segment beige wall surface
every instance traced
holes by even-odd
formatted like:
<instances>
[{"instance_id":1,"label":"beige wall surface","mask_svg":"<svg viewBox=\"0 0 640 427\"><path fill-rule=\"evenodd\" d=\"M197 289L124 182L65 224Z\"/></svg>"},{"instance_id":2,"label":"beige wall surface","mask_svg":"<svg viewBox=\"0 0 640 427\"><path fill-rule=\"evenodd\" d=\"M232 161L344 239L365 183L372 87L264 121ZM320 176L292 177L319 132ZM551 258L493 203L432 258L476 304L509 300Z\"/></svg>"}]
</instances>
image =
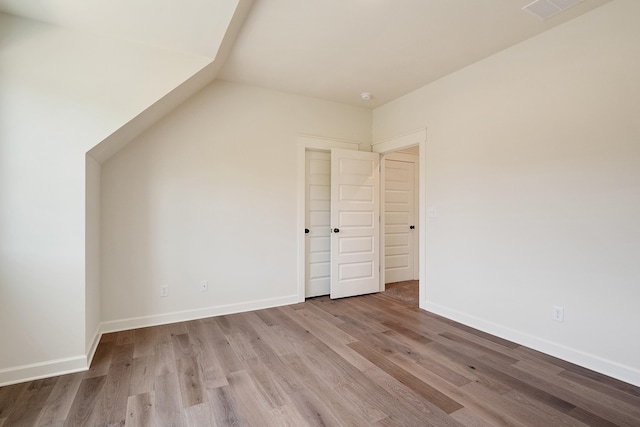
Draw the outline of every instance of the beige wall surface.
<instances>
[{"instance_id":1,"label":"beige wall surface","mask_svg":"<svg viewBox=\"0 0 640 427\"><path fill-rule=\"evenodd\" d=\"M99 313L87 313L97 307L96 262L85 272L85 214L86 152L133 117L206 64L203 58L116 41L6 15L0 14L0 342L4 343L0 352L0 384L55 372L62 372L86 368L86 348L96 331L96 319ZM93 280L87 305L85 283L87 279Z\"/></svg>"},{"instance_id":2,"label":"beige wall surface","mask_svg":"<svg viewBox=\"0 0 640 427\"><path fill-rule=\"evenodd\" d=\"M422 307L640 385L640 341L628 335L640 322L640 285L640 78L640 1L617 0L570 22L437 81L373 111L373 142L427 126L426 203L437 209L438 217L426 219L426 285ZM564 323L551 320L552 306L564 307Z\"/></svg>"},{"instance_id":3,"label":"beige wall surface","mask_svg":"<svg viewBox=\"0 0 640 427\"><path fill-rule=\"evenodd\" d=\"M371 110L224 82L216 82L199 93L102 165L102 314L106 330L294 302L297 297L297 237L299 232L297 222L297 136L303 134L370 143ZM160 285L168 285L169 297L160 297ZM209 281L209 291L200 292L199 283Z\"/></svg>"}]
</instances>

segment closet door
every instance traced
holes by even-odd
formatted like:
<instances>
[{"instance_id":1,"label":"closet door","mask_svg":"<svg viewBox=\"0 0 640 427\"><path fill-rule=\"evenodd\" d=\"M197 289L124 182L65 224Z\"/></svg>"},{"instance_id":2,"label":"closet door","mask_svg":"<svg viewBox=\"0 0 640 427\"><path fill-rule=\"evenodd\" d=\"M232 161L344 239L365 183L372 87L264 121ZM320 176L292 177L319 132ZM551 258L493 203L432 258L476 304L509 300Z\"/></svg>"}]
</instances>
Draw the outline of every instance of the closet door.
<instances>
[{"instance_id":1,"label":"closet door","mask_svg":"<svg viewBox=\"0 0 640 427\"><path fill-rule=\"evenodd\" d=\"M413 280L414 276L415 226L415 167L414 163L392 160L385 160L384 188L385 242L385 283Z\"/></svg>"},{"instance_id":2,"label":"closet door","mask_svg":"<svg viewBox=\"0 0 640 427\"><path fill-rule=\"evenodd\" d=\"M330 238L331 193L330 189L331 179L330 171L331 159L331 152L306 151L306 179L305 222L306 226L305 253L306 266L305 297L312 297L330 294L330 253L331 249Z\"/></svg>"},{"instance_id":3,"label":"closet door","mask_svg":"<svg viewBox=\"0 0 640 427\"><path fill-rule=\"evenodd\" d=\"M349 150L331 149L331 273L330 294L332 299L376 292L380 291L379 276L379 217L380 213L379 198L380 185L379 180L379 154Z\"/></svg>"}]
</instances>

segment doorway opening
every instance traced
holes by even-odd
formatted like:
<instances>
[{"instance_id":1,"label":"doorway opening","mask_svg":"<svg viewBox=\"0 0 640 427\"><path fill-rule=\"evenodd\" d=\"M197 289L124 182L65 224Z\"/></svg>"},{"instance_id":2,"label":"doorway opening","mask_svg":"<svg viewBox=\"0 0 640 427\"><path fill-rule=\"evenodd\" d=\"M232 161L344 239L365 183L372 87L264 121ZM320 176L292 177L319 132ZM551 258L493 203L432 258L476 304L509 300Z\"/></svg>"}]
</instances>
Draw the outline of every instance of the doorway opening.
<instances>
[{"instance_id":1,"label":"doorway opening","mask_svg":"<svg viewBox=\"0 0 640 427\"><path fill-rule=\"evenodd\" d=\"M418 157L414 169L414 176L418 183L415 189L414 204L415 211L413 222L414 238L413 242L415 251L413 261L414 277L418 276L419 298L419 306L424 306L425 284L424 255L425 240L426 202L424 187L425 175L423 166L426 162L426 128L417 131L375 144L371 145L371 151L380 155L383 160L386 154L392 161L394 156L402 156L406 155ZM301 303L307 297L306 289L308 266L308 261L312 256L318 259L326 259L326 255L312 255L307 246L309 215L306 210L310 202L307 197L307 151L329 151L334 148L358 151L359 143L307 136L299 136L298 141L298 228L300 232L298 236L298 299ZM385 220L384 216L380 210L377 237L379 245L378 257L380 269L376 268L378 283L376 292L385 290L385 269L384 232ZM325 269L324 278L327 270L332 265L317 261L316 270ZM331 241L332 236L325 240L324 247ZM326 205L321 216L325 215L324 222L326 222ZM365 239L360 239L360 243L364 244Z\"/></svg>"},{"instance_id":2,"label":"doorway opening","mask_svg":"<svg viewBox=\"0 0 640 427\"><path fill-rule=\"evenodd\" d=\"M383 276L384 290L386 295L414 306L419 306L419 217L419 146L415 145L382 155L381 166L381 249L381 268L384 272Z\"/></svg>"}]
</instances>

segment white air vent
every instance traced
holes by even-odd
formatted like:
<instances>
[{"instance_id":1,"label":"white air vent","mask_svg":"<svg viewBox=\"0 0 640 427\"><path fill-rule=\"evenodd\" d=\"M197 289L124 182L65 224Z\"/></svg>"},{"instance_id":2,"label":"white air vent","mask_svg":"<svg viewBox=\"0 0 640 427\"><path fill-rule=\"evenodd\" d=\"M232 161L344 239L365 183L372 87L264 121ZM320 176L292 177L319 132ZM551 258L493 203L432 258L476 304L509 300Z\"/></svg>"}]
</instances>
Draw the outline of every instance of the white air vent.
<instances>
[{"instance_id":1,"label":"white air vent","mask_svg":"<svg viewBox=\"0 0 640 427\"><path fill-rule=\"evenodd\" d=\"M537 0L523 7L522 9L535 15L544 20L545 20L565 10L582 2L584 0Z\"/></svg>"}]
</instances>

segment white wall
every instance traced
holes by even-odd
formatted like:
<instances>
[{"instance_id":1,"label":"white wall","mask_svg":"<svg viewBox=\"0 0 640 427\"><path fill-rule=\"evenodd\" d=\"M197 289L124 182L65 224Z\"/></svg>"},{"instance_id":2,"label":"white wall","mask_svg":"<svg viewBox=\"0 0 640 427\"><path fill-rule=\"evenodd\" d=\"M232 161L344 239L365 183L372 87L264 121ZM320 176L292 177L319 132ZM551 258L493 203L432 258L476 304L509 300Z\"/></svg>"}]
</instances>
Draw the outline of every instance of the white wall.
<instances>
[{"instance_id":1,"label":"white wall","mask_svg":"<svg viewBox=\"0 0 640 427\"><path fill-rule=\"evenodd\" d=\"M190 76L204 65L203 58L114 41L0 14L0 343L0 384L86 367L86 339L96 330L85 330L85 320L95 326L95 314L84 312L89 297L92 301L89 311L95 308L95 298L85 295L85 278L92 273L85 270L85 152Z\"/></svg>"},{"instance_id":2,"label":"white wall","mask_svg":"<svg viewBox=\"0 0 640 427\"><path fill-rule=\"evenodd\" d=\"M297 234L297 194L296 143L298 133L369 142L371 127L371 111L364 109L262 89L217 81L189 100L102 165L102 313L105 331L292 302L297 301ZM158 292L161 284L169 285L169 297L161 298ZM201 293L198 287L201 280L209 280L209 292Z\"/></svg>"},{"instance_id":3,"label":"white wall","mask_svg":"<svg viewBox=\"0 0 640 427\"><path fill-rule=\"evenodd\" d=\"M438 217L427 220L426 291L422 307L622 379L640 386L640 342L634 333L640 323L640 135L640 28L640 1L616 0L568 23L413 92L374 111L373 134L375 142L423 127L428 127L426 176L427 206L438 208ZM553 305L565 307L565 323L550 320Z\"/></svg>"}]
</instances>

